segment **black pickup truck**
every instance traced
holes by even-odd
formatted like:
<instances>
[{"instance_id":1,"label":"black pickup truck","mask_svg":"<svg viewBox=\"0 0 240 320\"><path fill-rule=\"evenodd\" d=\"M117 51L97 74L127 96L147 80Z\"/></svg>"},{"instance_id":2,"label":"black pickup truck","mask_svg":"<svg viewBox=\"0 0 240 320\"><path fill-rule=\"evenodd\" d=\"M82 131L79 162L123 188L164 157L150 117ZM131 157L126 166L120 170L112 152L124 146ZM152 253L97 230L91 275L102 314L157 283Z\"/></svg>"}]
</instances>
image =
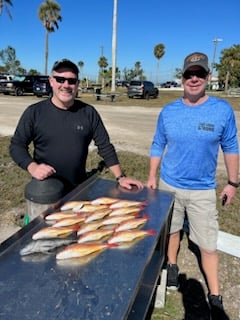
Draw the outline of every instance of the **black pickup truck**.
<instances>
[{"instance_id":1,"label":"black pickup truck","mask_svg":"<svg viewBox=\"0 0 240 320\"><path fill-rule=\"evenodd\" d=\"M48 79L48 76L38 75L15 75L13 79L11 80L5 81L1 81L0 84L0 93L2 93L6 95L9 94L13 94L17 96L21 96L25 93L33 93L33 85L35 81L41 79L45 78Z\"/></svg>"}]
</instances>

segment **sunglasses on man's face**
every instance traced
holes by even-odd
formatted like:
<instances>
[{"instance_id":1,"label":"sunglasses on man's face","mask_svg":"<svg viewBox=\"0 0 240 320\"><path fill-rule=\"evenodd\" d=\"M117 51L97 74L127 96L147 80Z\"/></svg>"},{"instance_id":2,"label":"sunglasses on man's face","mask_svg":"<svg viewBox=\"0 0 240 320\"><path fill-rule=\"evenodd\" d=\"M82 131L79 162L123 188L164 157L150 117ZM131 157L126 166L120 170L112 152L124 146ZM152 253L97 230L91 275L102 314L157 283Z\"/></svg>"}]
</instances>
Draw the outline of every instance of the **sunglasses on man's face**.
<instances>
[{"instance_id":1,"label":"sunglasses on man's face","mask_svg":"<svg viewBox=\"0 0 240 320\"><path fill-rule=\"evenodd\" d=\"M78 79L76 78L67 78L59 76L53 76L53 77L56 81L57 82L62 84L66 81L67 81L69 85L75 85L78 81Z\"/></svg>"},{"instance_id":2,"label":"sunglasses on man's face","mask_svg":"<svg viewBox=\"0 0 240 320\"><path fill-rule=\"evenodd\" d=\"M197 78L206 79L208 75L208 73L204 70L188 70L190 71L186 71L183 75L183 78L187 80L193 78L195 75Z\"/></svg>"}]
</instances>

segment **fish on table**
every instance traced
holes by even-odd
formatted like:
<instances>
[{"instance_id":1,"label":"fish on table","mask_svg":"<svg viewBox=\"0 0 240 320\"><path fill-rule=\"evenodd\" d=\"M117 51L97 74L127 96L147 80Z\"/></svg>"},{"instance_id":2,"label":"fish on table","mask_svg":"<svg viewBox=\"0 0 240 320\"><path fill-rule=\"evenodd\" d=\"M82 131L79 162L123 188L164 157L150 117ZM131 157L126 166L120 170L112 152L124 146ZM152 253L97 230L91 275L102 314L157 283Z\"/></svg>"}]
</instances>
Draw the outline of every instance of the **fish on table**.
<instances>
[{"instance_id":1,"label":"fish on table","mask_svg":"<svg viewBox=\"0 0 240 320\"><path fill-rule=\"evenodd\" d=\"M74 226L58 227L46 227L41 229L32 235L32 239L34 240L43 239L62 238L65 238L73 233L78 231L79 227L78 225L72 225Z\"/></svg>"},{"instance_id":2,"label":"fish on table","mask_svg":"<svg viewBox=\"0 0 240 320\"><path fill-rule=\"evenodd\" d=\"M113 209L111 213L108 215L111 216L124 215L131 214L135 214L140 212L141 210L142 209L137 206L132 206L128 207L125 207Z\"/></svg>"},{"instance_id":3,"label":"fish on table","mask_svg":"<svg viewBox=\"0 0 240 320\"><path fill-rule=\"evenodd\" d=\"M101 220L97 220L95 221L81 224L78 231L77 232L77 236L79 236L89 231L96 230L102 226L102 222Z\"/></svg>"},{"instance_id":4,"label":"fish on table","mask_svg":"<svg viewBox=\"0 0 240 320\"><path fill-rule=\"evenodd\" d=\"M125 230L135 229L141 227L149 220L149 216L144 215L146 216L139 218L135 218L125 221L122 222L114 229L116 233L117 232Z\"/></svg>"},{"instance_id":5,"label":"fish on table","mask_svg":"<svg viewBox=\"0 0 240 320\"><path fill-rule=\"evenodd\" d=\"M59 247L68 245L77 241L76 239L72 238L73 239L70 238L66 239L44 239L34 240L29 243L23 248L20 251L20 255L23 256L29 255L35 253L51 253L55 249Z\"/></svg>"},{"instance_id":6,"label":"fish on table","mask_svg":"<svg viewBox=\"0 0 240 320\"><path fill-rule=\"evenodd\" d=\"M147 205L147 202L143 201L124 200L119 200L119 201L114 203L109 206L112 209L121 208L125 207L138 206L140 208L141 206L141 208Z\"/></svg>"},{"instance_id":7,"label":"fish on table","mask_svg":"<svg viewBox=\"0 0 240 320\"><path fill-rule=\"evenodd\" d=\"M76 207L80 208L84 206L85 204L89 204L91 202L87 201L75 200L77 201L69 201L65 203L65 204L60 207L60 210L63 211L68 210L72 210Z\"/></svg>"},{"instance_id":8,"label":"fish on table","mask_svg":"<svg viewBox=\"0 0 240 320\"><path fill-rule=\"evenodd\" d=\"M82 205L84 206L79 209L77 207L72 209L74 210L72 211L77 212L93 212L98 210L110 208L109 207L108 205L94 205L88 204L86 205Z\"/></svg>"},{"instance_id":9,"label":"fish on table","mask_svg":"<svg viewBox=\"0 0 240 320\"><path fill-rule=\"evenodd\" d=\"M155 231L151 229L149 230L138 230L132 229L134 230L127 230L121 231L114 233L112 237L107 240L107 243L112 244L117 244L125 242L130 242L135 240L141 238L148 236L152 236L155 235Z\"/></svg>"},{"instance_id":10,"label":"fish on table","mask_svg":"<svg viewBox=\"0 0 240 320\"><path fill-rule=\"evenodd\" d=\"M75 244L72 244L68 246L61 251L57 253L56 258L58 260L65 259L69 259L74 258L81 257L105 250L105 249L113 247L117 247L116 246L115 244L111 245L113 244L91 243L79 243Z\"/></svg>"},{"instance_id":11,"label":"fish on table","mask_svg":"<svg viewBox=\"0 0 240 320\"><path fill-rule=\"evenodd\" d=\"M78 217L79 215L79 214L72 211L62 211L58 212L55 212L50 214L46 216L45 215L45 220L50 222L51 221L56 221L66 218Z\"/></svg>"},{"instance_id":12,"label":"fish on table","mask_svg":"<svg viewBox=\"0 0 240 320\"><path fill-rule=\"evenodd\" d=\"M118 216L112 216L107 217L102 220L102 226L106 226L119 224L124 221L132 219L134 217L131 215L120 215ZM140 215L138 214L133 215L136 217L137 217Z\"/></svg>"},{"instance_id":13,"label":"fish on table","mask_svg":"<svg viewBox=\"0 0 240 320\"><path fill-rule=\"evenodd\" d=\"M111 209L107 208L105 209L101 209L96 211L92 213L87 217L86 218L84 222L87 223L98 220L102 219L107 216L108 216L110 212L111 214Z\"/></svg>"},{"instance_id":14,"label":"fish on table","mask_svg":"<svg viewBox=\"0 0 240 320\"><path fill-rule=\"evenodd\" d=\"M83 216L79 215L75 215L77 216L67 217L69 218L65 218L58 220L54 225L53 223L53 227L63 227L68 226L75 225L83 223L86 218L86 217L82 215Z\"/></svg>"},{"instance_id":15,"label":"fish on table","mask_svg":"<svg viewBox=\"0 0 240 320\"><path fill-rule=\"evenodd\" d=\"M106 197L100 197L98 198L97 198L91 201L91 204L94 205L107 205L112 204L120 200L116 198Z\"/></svg>"},{"instance_id":16,"label":"fish on table","mask_svg":"<svg viewBox=\"0 0 240 320\"><path fill-rule=\"evenodd\" d=\"M80 236L80 237L77 242L79 243L83 243L88 242L102 240L102 239L106 240L106 238L111 236L113 234L114 230L108 229L96 229L98 230L94 230L87 232Z\"/></svg>"}]
</instances>

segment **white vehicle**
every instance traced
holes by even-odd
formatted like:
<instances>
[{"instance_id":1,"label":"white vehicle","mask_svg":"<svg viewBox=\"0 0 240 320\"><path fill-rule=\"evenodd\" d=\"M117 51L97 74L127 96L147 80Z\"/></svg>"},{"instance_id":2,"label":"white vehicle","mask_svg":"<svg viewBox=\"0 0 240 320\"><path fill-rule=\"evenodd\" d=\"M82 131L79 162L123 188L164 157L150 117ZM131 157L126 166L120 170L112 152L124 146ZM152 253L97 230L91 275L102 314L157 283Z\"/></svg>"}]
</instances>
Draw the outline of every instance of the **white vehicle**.
<instances>
[{"instance_id":1,"label":"white vehicle","mask_svg":"<svg viewBox=\"0 0 240 320\"><path fill-rule=\"evenodd\" d=\"M5 74L1 74L0 77L0 81L9 81L13 79L14 75Z\"/></svg>"}]
</instances>

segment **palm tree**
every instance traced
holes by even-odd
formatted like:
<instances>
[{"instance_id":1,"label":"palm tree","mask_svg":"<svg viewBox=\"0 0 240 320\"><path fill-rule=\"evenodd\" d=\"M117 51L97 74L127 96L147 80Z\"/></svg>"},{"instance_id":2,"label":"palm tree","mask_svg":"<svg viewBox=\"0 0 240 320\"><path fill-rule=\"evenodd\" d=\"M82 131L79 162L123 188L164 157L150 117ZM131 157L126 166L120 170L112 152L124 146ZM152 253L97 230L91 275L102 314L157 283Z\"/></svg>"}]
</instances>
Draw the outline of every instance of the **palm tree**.
<instances>
[{"instance_id":1,"label":"palm tree","mask_svg":"<svg viewBox=\"0 0 240 320\"><path fill-rule=\"evenodd\" d=\"M154 49L154 55L157 59L157 69L156 80L156 84L158 84L158 80L159 68L159 61L163 56L165 53L165 46L163 44L159 44L155 46Z\"/></svg>"},{"instance_id":2,"label":"palm tree","mask_svg":"<svg viewBox=\"0 0 240 320\"><path fill-rule=\"evenodd\" d=\"M12 1L10 0L0 0L0 14L1 16L4 7L5 7L8 15L11 20L12 18L12 16L10 11L8 7L9 6L13 6Z\"/></svg>"},{"instance_id":3,"label":"palm tree","mask_svg":"<svg viewBox=\"0 0 240 320\"><path fill-rule=\"evenodd\" d=\"M49 0L46 0L45 2L41 4L39 8L38 15L39 18L42 22L46 30L45 47L45 74L48 74L48 41L49 33L54 32L56 27L57 30L59 28L58 21L61 22L62 18L60 14L61 8L57 2Z\"/></svg>"},{"instance_id":4,"label":"palm tree","mask_svg":"<svg viewBox=\"0 0 240 320\"><path fill-rule=\"evenodd\" d=\"M138 77L139 80L142 76L143 72L143 71L141 67L141 63L142 62L139 61L135 62L135 66L134 64L135 70L135 77Z\"/></svg>"},{"instance_id":5,"label":"palm tree","mask_svg":"<svg viewBox=\"0 0 240 320\"><path fill-rule=\"evenodd\" d=\"M82 70L84 66L84 62L82 61L80 61L77 63L80 70L80 80L81 78L80 82L84 81L83 80L83 77Z\"/></svg>"},{"instance_id":6,"label":"palm tree","mask_svg":"<svg viewBox=\"0 0 240 320\"><path fill-rule=\"evenodd\" d=\"M79 61L78 64L80 71L81 74L82 72L82 70L84 66L84 62L83 61Z\"/></svg>"},{"instance_id":7,"label":"palm tree","mask_svg":"<svg viewBox=\"0 0 240 320\"><path fill-rule=\"evenodd\" d=\"M101 56L98 61L98 65L100 68L101 72L100 72L102 79L102 89L104 86L104 70L108 65L107 58L103 56Z\"/></svg>"}]
</instances>

